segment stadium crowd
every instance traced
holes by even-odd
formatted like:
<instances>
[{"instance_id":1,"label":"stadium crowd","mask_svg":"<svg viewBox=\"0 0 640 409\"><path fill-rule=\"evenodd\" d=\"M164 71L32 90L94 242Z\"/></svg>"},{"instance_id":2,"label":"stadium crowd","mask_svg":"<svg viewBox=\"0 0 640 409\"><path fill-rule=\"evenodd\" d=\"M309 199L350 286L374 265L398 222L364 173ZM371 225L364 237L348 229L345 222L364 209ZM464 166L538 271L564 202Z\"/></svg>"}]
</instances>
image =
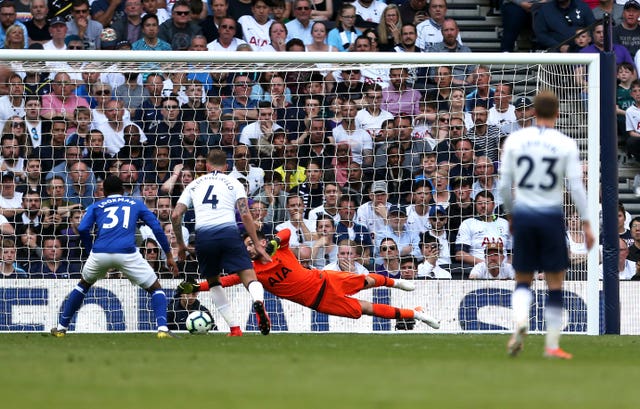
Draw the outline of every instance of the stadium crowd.
<instances>
[{"instance_id":1,"label":"stadium crowd","mask_svg":"<svg viewBox=\"0 0 640 409\"><path fill-rule=\"evenodd\" d=\"M124 181L125 194L139 198L157 215L174 249L176 245L169 214L185 186L204 173L208 150L215 147L227 152L229 173L245 184L256 228L268 235L283 229L291 230L290 246L303 265L414 279L512 279L511 239L496 185L502 143L512 131L535 124L530 97L513 95L513 83L493 79L490 67L479 65L440 66L429 69L368 67L331 70L319 63L314 71L160 72L100 72L94 63L47 63L48 72L32 72L15 62L0 69L0 187L0 230L2 234L2 278L79 278L80 265L87 256L80 245L77 227L86 207L103 196L101 181L110 173ZM412 0L386 4L377 0L346 2L323 0L239 0L185 1L136 0L6 1L0 3L0 47L57 50L81 49L226 51L415 52L470 52L462 43L457 22L448 16L446 0ZM164 255L148 226L139 226L140 250L162 279L172 277L162 262ZM572 229L566 243L577 268L573 277L585 279L583 239ZM595 21L591 10L579 0L571 0L568 7L580 6L573 30ZM630 255L640 253L640 222L631 228ZM193 241L194 213L187 212L182 234ZM198 272L194 255L179 266L187 276ZM640 4L631 0L623 6L622 18L630 13L640 16ZM524 6L528 2L504 1L502 11ZM636 74L633 60L618 72Z\"/></svg>"}]
</instances>

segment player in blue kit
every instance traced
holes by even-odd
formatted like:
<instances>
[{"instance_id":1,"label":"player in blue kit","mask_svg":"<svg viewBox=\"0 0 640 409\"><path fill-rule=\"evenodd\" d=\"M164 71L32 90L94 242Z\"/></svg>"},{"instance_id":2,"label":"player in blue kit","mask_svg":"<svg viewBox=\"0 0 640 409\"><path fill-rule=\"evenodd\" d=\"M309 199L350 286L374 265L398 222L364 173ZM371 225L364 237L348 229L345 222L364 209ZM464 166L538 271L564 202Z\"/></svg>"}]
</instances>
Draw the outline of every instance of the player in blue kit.
<instances>
[{"instance_id":1,"label":"player in blue kit","mask_svg":"<svg viewBox=\"0 0 640 409\"><path fill-rule=\"evenodd\" d=\"M229 303L217 279L222 270L228 273L237 273L252 297L260 331L264 336L270 333L270 321L264 306L264 288L257 278L251 259L238 229L234 211L238 210L246 231L254 242L258 242L254 221L249 211L245 188L237 179L224 173L227 169L226 154L220 149L211 149L207 158L207 170L211 172L193 181L185 188L176 205L172 214L172 221L175 236L179 249L179 258L183 259L187 249L181 230L183 215L192 206L195 212L196 253L201 275L211 283L212 298L218 310L230 326L233 334L235 324L231 316ZM259 262L271 262L271 257L260 247L257 258Z\"/></svg>"},{"instance_id":2,"label":"player in blue kit","mask_svg":"<svg viewBox=\"0 0 640 409\"><path fill-rule=\"evenodd\" d=\"M99 279L104 278L108 271L115 268L123 273L131 282L140 286L151 294L151 304L156 320L158 338L174 338L167 326L167 299L154 271L138 250L135 240L136 224L139 219L150 227L162 248L167 256L167 265L174 275L178 276L178 268L173 258L168 240L156 216L142 203L129 197L125 197L122 182L117 176L109 175L103 182L105 198L89 206L78 228L83 246L90 254L82 270L82 278L66 299L57 327L50 330L53 336L64 338L72 318L81 306L91 286ZM94 226L97 233L94 243L91 236Z\"/></svg>"},{"instance_id":3,"label":"player in blue kit","mask_svg":"<svg viewBox=\"0 0 640 409\"><path fill-rule=\"evenodd\" d=\"M548 290L544 313L546 328L545 349L544 356L552 358L571 359L572 355L560 348L559 341L562 328L563 297L562 292L565 271L569 265L563 209L565 178L574 203L582 220L582 227L587 248L592 248L594 239L587 213L587 201L577 145L575 141L554 128L559 112L559 100L552 91L542 91L535 97L536 125L512 133L505 141L500 168L500 194L504 201L504 208L510 215L509 220L513 238L513 266L516 271L516 287L512 295L512 307L516 329L507 346L509 355L515 356L521 351L529 326L529 312L533 296L530 288L535 272L544 272Z\"/></svg>"}]
</instances>

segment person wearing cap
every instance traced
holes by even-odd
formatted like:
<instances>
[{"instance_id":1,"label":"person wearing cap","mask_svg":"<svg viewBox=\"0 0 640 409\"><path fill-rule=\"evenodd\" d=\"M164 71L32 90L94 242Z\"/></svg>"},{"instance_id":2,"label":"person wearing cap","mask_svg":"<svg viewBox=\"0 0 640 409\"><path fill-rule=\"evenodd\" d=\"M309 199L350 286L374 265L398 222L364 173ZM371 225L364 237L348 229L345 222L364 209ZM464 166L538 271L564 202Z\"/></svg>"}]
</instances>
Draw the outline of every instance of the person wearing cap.
<instances>
[{"instance_id":1,"label":"person wearing cap","mask_svg":"<svg viewBox=\"0 0 640 409\"><path fill-rule=\"evenodd\" d=\"M455 247L456 252L455 255L457 261L463 264L463 268L466 272L470 271L473 266L484 261L484 253L486 244L493 242L503 242L505 250L511 249L511 235L509 231L509 224L507 220L503 218L495 216L493 212L495 207L494 197L492 193L488 191L482 191L477 194L474 200L475 212L475 217L464 220L461 224L456 238Z\"/></svg>"},{"instance_id":2,"label":"person wearing cap","mask_svg":"<svg viewBox=\"0 0 640 409\"><path fill-rule=\"evenodd\" d=\"M614 27L612 31L612 42L624 46L632 56L635 56L640 48L640 25L638 19L640 16L640 3L636 0L629 0L623 5L622 22Z\"/></svg>"},{"instance_id":3,"label":"person wearing cap","mask_svg":"<svg viewBox=\"0 0 640 409\"><path fill-rule=\"evenodd\" d=\"M426 232L421 235L420 245L421 253L424 261L417 266L417 279L451 279L452 275L448 270L442 267L439 261L441 259L440 250L446 248L439 242L438 238L434 237L431 233Z\"/></svg>"},{"instance_id":4,"label":"person wearing cap","mask_svg":"<svg viewBox=\"0 0 640 409\"><path fill-rule=\"evenodd\" d=\"M532 126L535 126L535 114L531 100L528 98L523 96L516 99L514 103L516 120L515 122L508 123L500 126L500 130L504 135L508 135L517 130Z\"/></svg>"},{"instance_id":5,"label":"person wearing cap","mask_svg":"<svg viewBox=\"0 0 640 409\"><path fill-rule=\"evenodd\" d=\"M494 125L500 127L509 123L514 122L517 120L515 113L515 107L512 103L512 83L506 82L500 82L494 86L495 91L493 99L494 104L488 111L488 117L486 123L489 125Z\"/></svg>"},{"instance_id":6,"label":"person wearing cap","mask_svg":"<svg viewBox=\"0 0 640 409\"><path fill-rule=\"evenodd\" d=\"M101 37L103 30L103 24L95 20L91 19L89 13L90 9L88 0L73 0L71 13L72 19L67 22L68 34L76 34L82 39L85 45L85 49L93 50L96 49L101 49Z\"/></svg>"},{"instance_id":7,"label":"person wearing cap","mask_svg":"<svg viewBox=\"0 0 640 409\"><path fill-rule=\"evenodd\" d=\"M380 249L381 241L387 238L393 239L398 248L398 255L403 256L412 255L417 258L421 257L419 245L420 238L417 232L408 230L407 221L407 216L406 207L401 205L392 205L389 209L388 213L387 224L381 231L376 232L376 241L378 244L377 249ZM378 252L378 256L382 255Z\"/></svg>"},{"instance_id":8,"label":"person wearing cap","mask_svg":"<svg viewBox=\"0 0 640 409\"><path fill-rule=\"evenodd\" d=\"M512 265L508 263L506 257L505 257L502 243L498 242L487 243L485 250L485 260L482 262L475 265L469 275L469 279L486 279L513 280L515 277L515 271Z\"/></svg>"},{"instance_id":9,"label":"person wearing cap","mask_svg":"<svg viewBox=\"0 0 640 409\"><path fill-rule=\"evenodd\" d=\"M385 181L374 181L371 185L369 191L369 201L360 205L356 212L355 222L366 227L372 235L376 235L383 231L386 227L388 216L388 212L391 205L388 201L387 184Z\"/></svg>"},{"instance_id":10,"label":"person wearing cap","mask_svg":"<svg viewBox=\"0 0 640 409\"><path fill-rule=\"evenodd\" d=\"M43 44L43 49L48 50L66 50L66 44L65 40L67 36L68 30L66 23L67 21L60 17L55 17L49 20L49 31L51 39Z\"/></svg>"},{"instance_id":11,"label":"person wearing cap","mask_svg":"<svg viewBox=\"0 0 640 409\"><path fill-rule=\"evenodd\" d=\"M83 50L84 48L84 44L82 40L79 36L75 35L68 35L65 37L65 41L66 49L71 50Z\"/></svg>"},{"instance_id":12,"label":"person wearing cap","mask_svg":"<svg viewBox=\"0 0 640 409\"><path fill-rule=\"evenodd\" d=\"M556 48L564 41L574 36L576 29L581 28L586 28L595 23L595 19L591 10L588 5L581 0L551 0L542 4L537 12L536 17L533 21L533 29L536 39L537 45L542 49L550 49L561 52L570 52L574 51L574 43L568 43Z\"/></svg>"}]
</instances>

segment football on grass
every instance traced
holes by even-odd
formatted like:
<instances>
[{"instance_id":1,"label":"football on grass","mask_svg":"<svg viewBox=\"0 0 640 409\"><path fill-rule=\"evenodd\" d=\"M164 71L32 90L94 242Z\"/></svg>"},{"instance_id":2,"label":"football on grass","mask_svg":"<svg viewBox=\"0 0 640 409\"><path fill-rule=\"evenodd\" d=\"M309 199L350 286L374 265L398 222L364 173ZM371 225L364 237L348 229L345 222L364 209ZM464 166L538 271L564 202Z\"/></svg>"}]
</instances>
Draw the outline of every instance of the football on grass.
<instances>
[{"instance_id":1,"label":"football on grass","mask_svg":"<svg viewBox=\"0 0 640 409\"><path fill-rule=\"evenodd\" d=\"M204 311L195 311L190 313L186 321L186 327L189 332L193 334L205 334L210 331L213 326L213 318L208 312Z\"/></svg>"}]
</instances>

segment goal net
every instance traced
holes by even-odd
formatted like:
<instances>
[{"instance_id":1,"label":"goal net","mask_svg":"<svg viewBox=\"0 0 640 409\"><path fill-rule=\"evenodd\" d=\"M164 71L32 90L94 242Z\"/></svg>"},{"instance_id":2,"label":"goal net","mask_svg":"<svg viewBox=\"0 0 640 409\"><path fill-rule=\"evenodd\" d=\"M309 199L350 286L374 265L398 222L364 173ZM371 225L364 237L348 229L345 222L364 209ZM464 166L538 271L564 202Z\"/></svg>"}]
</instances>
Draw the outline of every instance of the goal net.
<instances>
[{"instance_id":1,"label":"goal net","mask_svg":"<svg viewBox=\"0 0 640 409\"><path fill-rule=\"evenodd\" d=\"M175 245L169 215L185 185L205 172L205 159L210 148L226 151L230 172L245 184L256 226L267 235L286 228L292 231L290 245L304 266L355 269L355 260L366 270L419 280L413 294L383 288L354 295L360 299L407 308L421 305L443 320L443 331L510 331L510 296L514 280L484 279L487 249L497 243L500 250L499 277L509 277L510 236L503 226L501 204L496 187L501 142L511 131L531 124L531 101L539 89L553 89L562 101L559 129L575 138L582 149L592 220L598 220L598 115L586 115L598 111L597 55L348 53L244 53L72 51L61 53L5 50L1 72L0 125L2 129L2 260L4 280L0 282L0 331L42 331L54 324L68 290L74 286L86 256L76 230L85 208L102 196L101 181L110 173L124 181L127 194L138 198L157 214L171 243ZM147 293L130 285L117 270L94 286L73 324L78 331L141 331L154 329ZM566 209L572 265L566 290L566 332L598 334L600 326L597 254L585 252L570 203ZM268 294L267 303L275 331L326 331L359 332L388 331L427 332L426 326L375 318L352 320L320 314ZM164 265L164 256L148 226L139 226L139 249L157 272L169 295L176 284ZM225 289L233 302L234 314L247 330L256 330L247 291L240 287ZM542 330L545 287L540 279L535 285L531 330ZM220 332L227 328L208 294L199 294L199 301L213 313ZM193 254L181 264L182 277L196 278L199 266ZM187 213L182 232L194 242L194 215ZM640 333L640 327L623 319L622 333ZM462 261L460 251L476 258L476 262ZM480 219L483 230L470 223Z\"/></svg>"}]
</instances>

